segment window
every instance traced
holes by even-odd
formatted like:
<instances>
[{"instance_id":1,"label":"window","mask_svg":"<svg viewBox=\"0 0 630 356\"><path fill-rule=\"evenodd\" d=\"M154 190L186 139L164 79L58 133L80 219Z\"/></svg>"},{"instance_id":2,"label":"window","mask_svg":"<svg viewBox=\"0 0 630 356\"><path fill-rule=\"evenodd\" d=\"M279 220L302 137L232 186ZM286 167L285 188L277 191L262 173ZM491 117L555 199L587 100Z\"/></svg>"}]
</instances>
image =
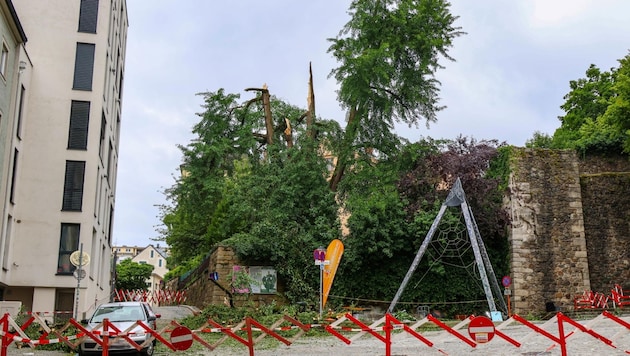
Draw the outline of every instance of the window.
<instances>
[{"instance_id":1,"label":"window","mask_svg":"<svg viewBox=\"0 0 630 356\"><path fill-rule=\"evenodd\" d=\"M95 258L99 255L97 255L98 249L98 239L97 230L93 229L92 233L91 244L91 252L90 257L91 255L94 259ZM89 266L89 275L91 279L94 279L94 276L95 272L99 272L97 267L98 265L97 261L92 261L92 262Z\"/></svg>"},{"instance_id":2,"label":"window","mask_svg":"<svg viewBox=\"0 0 630 356\"><path fill-rule=\"evenodd\" d=\"M113 154L114 154L112 142L110 140L109 143L109 147L108 156L107 167L105 167L107 173L107 179L110 184L110 186L113 186L113 179L112 174L113 170L112 166L113 164Z\"/></svg>"},{"instance_id":3,"label":"window","mask_svg":"<svg viewBox=\"0 0 630 356\"><path fill-rule=\"evenodd\" d=\"M68 149L80 149L84 150L87 149L89 119L90 103L89 101L73 101L71 103L70 121L68 139Z\"/></svg>"},{"instance_id":4,"label":"window","mask_svg":"<svg viewBox=\"0 0 630 356\"><path fill-rule=\"evenodd\" d=\"M2 257L2 267L5 271L9 269L9 250L11 243L11 238L13 221L13 217L9 214L6 221L6 234L4 242Z\"/></svg>"},{"instance_id":5,"label":"window","mask_svg":"<svg viewBox=\"0 0 630 356\"><path fill-rule=\"evenodd\" d=\"M83 161L66 161L66 167L64 189L62 210L67 211L81 211L84 180L85 162Z\"/></svg>"},{"instance_id":6,"label":"window","mask_svg":"<svg viewBox=\"0 0 630 356\"><path fill-rule=\"evenodd\" d=\"M159 259L158 262L158 267L162 267L162 259Z\"/></svg>"},{"instance_id":7,"label":"window","mask_svg":"<svg viewBox=\"0 0 630 356\"><path fill-rule=\"evenodd\" d=\"M11 180L10 193L10 197L9 201L13 204L15 204L15 188L16 182L17 170L19 151L16 149L14 149L13 166Z\"/></svg>"},{"instance_id":8,"label":"window","mask_svg":"<svg viewBox=\"0 0 630 356\"><path fill-rule=\"evenodd\" d=\"M154 252L152 249L150 252L150 258L153 258L154 256Z\"/></svg>"},{"instance_id":9,"label":"window","mask_svg":"<svg viewBox=\"0 0 630 356\"><path fill-rule=\"evenodd\" d=\"M81 0L80 9L79 21L79 25L78 32L92 33L96 33L98 13L98 0Z\"/></svg>"},{"instance_id":10,"label":"window","mask_svg":"<svg viewBox=\"0 0 630 356\"><path fill-rule=\"evenodd\" d=\"M103 156L105 144L106 121L106 119L105 114L103 111L102 116L100 132L99 152L99 156L101 160L102 163L103 161Z\"/></svg>"},{"instance_id":11,"label":"window","mask_svg":"<svg viewBox=\"0 0 630 356\"><path fill-rule=\"evenodd\" d=\"M147 264L147 261L140 261L137 263L142 264Z\"/></svg>"},{"instance_id":12,"label":"window","mask_svg":"<svg viewBox=\"0 0 630 356\"><path fill-rule=\"evenodd\" d=\"M92 91L92 82L94 61L95 45L87 43L77 43L74 72L73 89L78 90L83 90Z\"/></svg>"},{"instance_id":13,"label":"window","mask_svg":"<svg viewBox=\"0 0 630 356\"><path fill-rule=\"evenodd\" d=\"M61 226L61 231L57 274L70 274L76 269L70 262L70 255L78 249L79 243L80 224L62 223Z\"/></svg>"},{"instance_id":14,"label":"window","mask_svg":"<svg viewBox=\"0 0 630 356\"><path fill-rule=\"evenodd\" d=\"M25 91L25 88L22 84L20 94L18 112L16 134L17 138L21 139L22 116L23 112L24 102Z\"/></svg>"},{"instance_id":15,"label":"window","mask_svg":"<svg viewBox=\"0 0 630 356\"><path fill-rule=\"evenodd\" d=\"M4 79L7 75L8 61L9 59L8 54L9 54L7 45L3 42L2 45L2 51L0 59L0 73Z\"/></svg>"}]
</instances>

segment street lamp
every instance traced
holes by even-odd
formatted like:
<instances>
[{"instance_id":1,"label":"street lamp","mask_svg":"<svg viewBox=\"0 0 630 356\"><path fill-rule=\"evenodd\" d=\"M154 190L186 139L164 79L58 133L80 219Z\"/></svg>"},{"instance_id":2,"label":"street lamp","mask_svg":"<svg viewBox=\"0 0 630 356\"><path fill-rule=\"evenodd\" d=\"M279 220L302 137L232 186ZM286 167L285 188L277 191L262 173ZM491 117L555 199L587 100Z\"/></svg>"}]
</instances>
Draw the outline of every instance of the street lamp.
<instances>
[{"instance_id":1,"label":"street lamp","mask_svg":"<svg viewBox=\"0 0 630 356\"><path fill-rule=\"evenodd\" d=\"M319 248L315 249L313 253L315 262L315 265L320 265L320 296L319 305L320 303L319 312L319 318L322 319L323 309L323 276L324 266L330 263L330 261L326 259L326 250L321 245Z\"/></svg>"}]
</instances>

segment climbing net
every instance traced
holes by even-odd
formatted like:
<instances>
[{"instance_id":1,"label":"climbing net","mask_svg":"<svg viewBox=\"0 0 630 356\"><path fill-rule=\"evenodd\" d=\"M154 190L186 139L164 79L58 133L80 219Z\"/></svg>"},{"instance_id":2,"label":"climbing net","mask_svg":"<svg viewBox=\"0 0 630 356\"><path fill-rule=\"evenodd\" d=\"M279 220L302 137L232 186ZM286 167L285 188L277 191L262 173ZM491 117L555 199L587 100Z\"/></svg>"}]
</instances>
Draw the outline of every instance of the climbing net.
<instances>
[{"instance_id":1,"label":"climbing net","mask_svg":"<svg viewBox=\"0 0 630 356\"><path fill-rule=\"evenodd\" d=\"M448 266L465 270L472 280L481 287L481 278L479 274L470 239L463 215L461 211L447 214L440 222L427 250L427 254L429 266L421 278L416 284L416 288L428 273L433 270L444 268L444 266Z\"/></svg>"}]
</instances>

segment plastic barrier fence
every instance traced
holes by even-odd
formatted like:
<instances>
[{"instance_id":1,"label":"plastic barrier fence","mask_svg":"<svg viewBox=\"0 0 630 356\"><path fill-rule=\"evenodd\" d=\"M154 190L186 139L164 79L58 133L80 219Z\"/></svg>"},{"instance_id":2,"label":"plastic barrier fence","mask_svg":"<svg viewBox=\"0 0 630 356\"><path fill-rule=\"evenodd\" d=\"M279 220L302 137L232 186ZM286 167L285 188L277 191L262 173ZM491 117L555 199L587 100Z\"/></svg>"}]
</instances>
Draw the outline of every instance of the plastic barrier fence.
<instances>
[{"instance_id":1,"label":"plastic barrier fence","mask_svg":"<svg viewBox=\"0 0 630 356\"><path fill-rule=\"evenodd\" d=\"M141 290L119 290L115 290L114 295L114 301L141 301L150 303L156 305L177 305L185 303L187 298L185 291L158 290L152 292Z\"/></svg>"},{"instance_id":2,"label":"plastic barrier fence","mask_svg":"<svg viewBox=\"0 0 630 356\"><path fill-rule=\"evenodd\" d=\"M497 325L488 318L481 316L470 316L452 327L430 315L409 326L389 314L369 325L348 314L328 324L304 324L289 316L284 316L268 327L249 317L234 326L224 326L210 318L199 329L191 330L174 321L160 330L153 330L139 320L126 330L118 329L106 319L98 326L90 331L73 319L60 329L50 329L41 315L34 313L20 326L7 312L0 320L0 356L6 356L8 347L13 343L20 343L35 348L39 346L61 342L76 350L83 341L90 340L102 346L102 355L108 355L110 342L126 342L139 351L155 339L173 352L187 350L195 342L212 351L229 339L234 339L247 348L249 355L254 356L254 346L268 335L287 346L313 329L324 330L337 338L343 343L350 345L360 337L373 337L383 343L386 355L390 356L396 343L410 337L418 341L418 347L432 348L447 356L453 339L461 346L472 349L497 339L513 348L516 354L533 336L550 340L547 352L559 346L562 356L568 355L570 341L579 330L593 340L619 352L630 354L629 341L630 322L606 311L584 325L560 313L544 324L535 324L517 315ZM502 330L517 322L531 331L525 336L511 336ZM606 336L601 332L595 331L594 327L605 321L620 330L614 335ZM142 345L131 339L133 329L138 324L149 336ZM25 331L31 325L39 325L41 334L36 338L29 338ZM201 336L205 333L220 333L225 336L211 344ZM427 323L444 332L421 333L419 329ZM446 348L438 348L439 340L450 338ZM64 335L69 327L76 327L77 335ZM292 338L282 335L288 329L295 334ZM617 341L624 337L628 341L625 345ZM574 329L567 332L570 327Z\"/></svg>"}]
</instances>

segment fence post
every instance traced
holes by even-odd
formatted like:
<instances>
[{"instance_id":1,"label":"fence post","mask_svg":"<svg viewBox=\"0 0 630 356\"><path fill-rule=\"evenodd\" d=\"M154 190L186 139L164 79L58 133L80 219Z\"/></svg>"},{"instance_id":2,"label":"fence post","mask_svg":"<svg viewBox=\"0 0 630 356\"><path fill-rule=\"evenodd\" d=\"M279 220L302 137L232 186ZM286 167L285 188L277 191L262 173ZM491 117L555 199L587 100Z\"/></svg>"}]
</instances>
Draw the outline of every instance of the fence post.
<instances>
[{"instance_id":1,"label":"fence post","mask_svg":"<svg viewBox=\"0 0 630 356\"><path fill-rule=\"evenodd\" d=\"M385 345L386 343L386 356L391 356L391 330L393 329L392 325L391 314L387 313L386 314L386 321L384 327L386 338Z\"/></svg>"},{"instance_id":2,"label":"fence post","mask_svg":"<svg viewBox=\"0 0 630 356\"><path fill-rule=\"evenodd\" d=\"M246 324L248 339L248 343L247 345L249 350L249 354L250 356L254 356L254 350L253 337L251 319L252 318L248 317L246 319Z\"/></svg>"},{"instance_id":3,"label":"fence post","mask_svg":"<svg viewBox=\"0 0 630 356\"><path fill-rule=\"evenodd\" d=\"M103 324L103 336L102 341L103 339L102 350L102 354L103 356L107 356L109 355L108 351L109 347L109 327L108 329L109 323L109 319L105 317Z\"/></svg>"},{"instance_id":4,"label":"fence post","mask_svg":"<svg viewBox=\"0 0 630 356\"><path fill-rule=\"evenodd\" d=\"M563 356L567 356L567 351L566 338L564 330L564 323L563 314L559 313L557 313L558 319L558 326L559 336L561 351L561 355Z\"/></svg>"},{"instance_id":5,"label":"fence post","mask_svg":"<svg viewBox=\"0 0 630 356\"><path fill-rule=\"evenodd\" d=\"M7 349L9 344L8 329L8 321L7 319L9 314L5 313L0 322L2 325L2 330L3 334L1 339L0 340L2 344L1 346L0 355L3 356L7 356Z\"/></svg>"}]
</instances>

